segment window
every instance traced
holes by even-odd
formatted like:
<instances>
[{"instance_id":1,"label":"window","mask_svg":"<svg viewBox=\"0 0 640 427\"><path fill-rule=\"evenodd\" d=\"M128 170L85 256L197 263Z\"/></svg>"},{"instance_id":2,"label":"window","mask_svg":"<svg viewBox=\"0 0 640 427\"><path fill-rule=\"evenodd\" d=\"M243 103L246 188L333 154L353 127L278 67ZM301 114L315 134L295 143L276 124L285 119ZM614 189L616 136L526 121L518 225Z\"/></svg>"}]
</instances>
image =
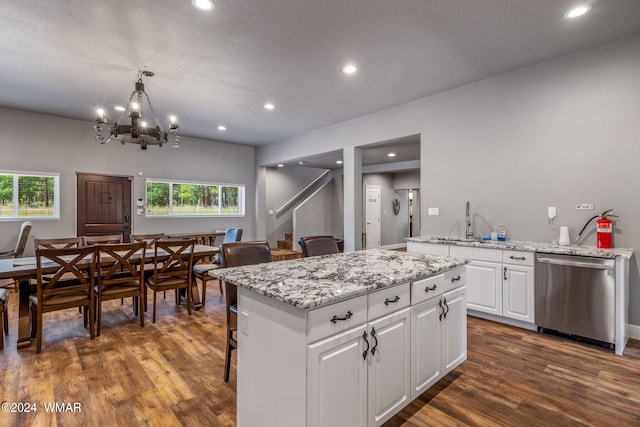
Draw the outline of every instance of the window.
<instances>
[{"instance_id":1,"label":"window","mask_svg":"<svg viewBox=\"0 0 640 427\"><path fill-rule=\"evenodd\" d=\"M18 219L31 219L44 218L55 219L59 218L59 174L7 172L0 170L0 220Z\"/></svg>"},{"instance_id":2,"label":"window","mask_svg":"<svg viewBox=\"0 0 640 427\"><path fill-rule=\"evenodd\" d=\"M147 216L244 216L244 185L238 185L203 183L178 182L148 179L146 183L146 194Z\"/></svg>"}]
</instances>

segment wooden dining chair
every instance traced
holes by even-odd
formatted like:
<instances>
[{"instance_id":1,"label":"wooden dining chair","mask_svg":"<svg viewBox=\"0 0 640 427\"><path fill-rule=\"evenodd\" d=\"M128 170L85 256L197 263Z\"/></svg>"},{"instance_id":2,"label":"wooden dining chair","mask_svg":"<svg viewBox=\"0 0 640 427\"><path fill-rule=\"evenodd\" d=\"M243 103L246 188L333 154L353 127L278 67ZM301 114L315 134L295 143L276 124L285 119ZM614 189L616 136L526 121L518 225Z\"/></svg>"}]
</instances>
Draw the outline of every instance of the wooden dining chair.
<instances>
[{"instance_id":1,"label":"wooden dining chair","mask_svg":"<svg viewBox=\"0 0 640 427\"><path fill-rule=\"evenodd\" d=\"M254 241L250 242L242 242L221 244L221 253L225 267L231 267L263 263L272 261L271 253L269 245L267 241ZM226 349L224 375L224 381L228 382L230 373L231 355L232 350L237 349L237 315L238 311L237 300L237 286L225 282L226 324Z\"/></svg>"},{"instance_id":2,"label":"wooden dining chair","mask_svg":"<svg viewBox=\"0 0 640 427\"><path fill-rule=\"evenodd\" d=\"M74 307L85 307L84 323L89 324L91 340L95 338L94 317L95 302L94 297L95 270L96 260L94 247L86 247L82 248L52 249L36 249L37 281L37 293L28 297L31 307L31 329L36 331L37 353L41 353L43 324L43 314ZM52 273L48 273L45 278L44 269L52 264L57 269Z\"/></svg>"},{"instance_id":3,"label":"wooden dining chair","mask_svg":"<svg viewBox=\"0 0 640 427\"><path fill-rule=\"evenodd\" d=\"M100 244L114 244L123 243L123 234L113 234L111 235L82 236L80 238L81 246L90 246Z\"/></svg>"},{"instance_id":4,"label":"wooden dining chair","mask_svg":"<svg viewBox=\"0 0 640 427\"><path fill-rule=\"evenodd\" d=\"M97 336L101 336L102 303L109 300L133 297L133 310L135 315L139 315L140 326L144 327L144 261L146 245L143 241L135 243L107 244L97 244L98 269L97 282L95 288L97 319Z\"/></svg>"},{"instance_id":5,"label":"wooden dining chair","mask_svg":"<svg viewBox=\"0 0 640 427\"><path fill-rule=\"evenodd\" d=\"M165 233L159 233L155 234L130 234L130 242L144 242L147 250L153 250L155 243L159 240L165 238Z\"/></svg>"},{"instance_id":6,"label":"wooden dining chair","mask_svg":"<svg viewBox=\"0 0 640 427\"><path fill-rule=\"evenodd\" d=\"M333 236L309 236L300 238L298 242L301 247L304 258L307 257L339 253L339 249L336 241Z\"/></svg>"},{"instance_id":7,"label":"wooden dining chair","mask_svg":"<svg viewBox=\"0 0 640 427\"><path fill-rule=\"evenodd\" d=\"M34 245L36 250L41 249L63 249L76 248L81 246L81 240L77 237L72 237L68 238L62 238L40 239L34 239Z\"/></svg>"},{"instance_id":8,"label":"wooden dining chair","mask_svg":"<svg viewBox=\"0 0 640 427\"><path fill-rule=\"evenodd\" d=\"M193 268L193 273L197 279L200 279L202 283L202 295L201 299L203 308L205 307L206 295L206 287L207 281L214 278L207 273L212 270L223 267L222 258L218 253L213 263L203 263L195 264ZM225 234L222 244L235 242L239 242L242 237L243 229L239 228L228 228ZM222 280L218 280L221 295L223 293Z\"/></svg>"},{"instance_id":9,"label":"wooden dining chair","mask_svg":"<svg viewBox=\"0 0 640 427\"><path fill-rule=\"evenodd\" d=\"M152 320L154 324L156 320L157 302L157 292L175 289L176 306L180 304L180 296L178 291L186 287L188 313L191 315L192 286L191 288L192 275L194 241L193 239L160 240L156 242L154 249L154 266L153 275L149 275L146 279L146 283L144 299L146 304L147 298L147 287L153 291L153 313Z\"/></svg>"}]
</instances>

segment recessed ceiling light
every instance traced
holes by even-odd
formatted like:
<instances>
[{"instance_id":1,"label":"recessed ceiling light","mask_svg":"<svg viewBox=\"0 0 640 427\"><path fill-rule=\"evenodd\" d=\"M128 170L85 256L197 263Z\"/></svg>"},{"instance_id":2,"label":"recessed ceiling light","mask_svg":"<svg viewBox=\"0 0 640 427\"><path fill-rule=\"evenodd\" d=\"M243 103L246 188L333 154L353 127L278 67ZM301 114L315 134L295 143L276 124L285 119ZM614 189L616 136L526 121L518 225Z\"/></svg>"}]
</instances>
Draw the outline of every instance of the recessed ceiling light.
<instances>
[{"instance_id":1,"label":"recessed ceiling light","mask_svg":"<svg viewBox=\"0 0 640 427\"><path fill-rule=\"evenodd\" d=\"M114 107L115 110L120 111L125 111L125 108L122 106L118 105Z\"/></svg>"},{"instance_id":2,"label":"recessed ceiling light","mask_svg":"<svg viewBox=\"0 0 640 427\"><path fill-rule=\"evenodd\" d=\"M344 66L342 70L345 74L352 74L356 73L358 69L356 65L352 64L348 64Z\"/></svg>"},{"instance_id":3,"label":"recessed ceiling light","mask_svg":"<svg viewBox=\"0 0 640 427\"><path fill-rule=\"evenodd\" d=\"M169 120L171 124L175 124L177 121L177 119L175 115L171 115L169 118Z\"/></svg>"},{"instance_id":4,"label":"recessed ceiling light","mask_svg":"<svg viewBox=\"0 0 640 427\"><path fill-rule=\"evenodd\" d=\"M264 108L268 110L273 110L275 108L274 104L273 104L269 102L264 105Z\"/></svg>"},{"instance_id":5,"label":"recessed ceiling light","mask_svg":"<svg viewBox=\"0 0 640 427\"><path fill-rule=\"evenodd\" d=\"M192 4L197 8L203 10L211 10L215 8L215 5L213 1L209 0L192 0Z\"/></svg>"},{"instance_id":6,"label":"recessed ceiling light","mask_svg":"<svg viewBox=\"0 0 640 427\"><path fill-rule=\"evenodd\" d=\"M343 164L343 161L342 160L338 160L337 159L336 164Z\"/></svg>"},{"instance_id":7,"label":"recessed ceiling light","mask_svg":"<svg viewBox=\"0 0 640 427\"><path fill-rule=\"evenodd\" d=\"M220 125L216 128L220 131L226 131L227 127L226 129L226 126L222 125Z\"/></svg>"},{"instance_id":8,"label":"recessed ceiling light","mask_svg":"<svg viewBox=\"0 0 640 427\"><path fill-rule=\"evenodd\" d=\"M396 155L395 153L391 152L392 153L388 153L387 156L390 157L395 157Z\"/></svg>"},{"instance_id":9,"label":"recessed ceiling light","mask_svg":"<svg viewBox=\"0 0 640 427\"><path fill-rule=\"evenodd\" d=\"M146 121L142 121L141 123L142 127L146 128L147 127L147 123Z\"/></svg>"},{"instance_id":10,"label":"recessed ceiling light","mask_svg":"<svg viewBox=\"0 0 640 427\"><path fill-rule=\"evenodd\" d=\"M100 116L104 116L104 110L102 108L98 108L97 111L97 115Z\"/></svg>"},{"instance_id":11,"label":"recessed ceiling light","mask_svg":"<svg viewBox=\"0 0 640 427\"><path fill-rule=\"evenodd\" d=\"M564 14L565 18L570 19L576 18L581 16L587 13L592 9L591 5L582 5L571 9Z\"/></svg>"},{"instance_id":12,"label":"recessed ceiling light","mask_svg":"<svg viewBox=\"0 0 640 427\"><path fill-rule=\"evenodd\" d=\"M282 164L278 164L277 167L280 168L284 167L286 165Z\"/></svg>"}]
</instances>

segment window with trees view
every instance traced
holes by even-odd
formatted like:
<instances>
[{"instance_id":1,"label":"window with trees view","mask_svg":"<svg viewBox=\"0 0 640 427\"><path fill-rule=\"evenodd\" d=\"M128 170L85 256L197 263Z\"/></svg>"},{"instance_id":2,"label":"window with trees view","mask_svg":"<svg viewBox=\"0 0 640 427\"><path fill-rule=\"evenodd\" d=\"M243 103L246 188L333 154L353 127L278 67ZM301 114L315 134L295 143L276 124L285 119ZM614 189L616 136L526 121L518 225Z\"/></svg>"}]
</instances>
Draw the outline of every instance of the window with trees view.
<instances>
[{"instance_id":1,"label":"window with trees view","mask_svg":"<svg viewBox=\"0 0 640 427\"><path fill-rule=\"evenodd\" d=\"M178 182L155 180L146 180L146 203L148 216L244 216L244 186L223 184Z\"/></svg>"},{"instance_id":2,"label":"window with trees view","mask_svg":"<svg viewBox=\"0 0 640 427\"><path fill-rule=\"evenodd\" d=\"M24 173L13 173L0 171L0 220L18 218L22 219L31 218L59 218L59 176L52 174Z\"/></svg>"}]
</instances>

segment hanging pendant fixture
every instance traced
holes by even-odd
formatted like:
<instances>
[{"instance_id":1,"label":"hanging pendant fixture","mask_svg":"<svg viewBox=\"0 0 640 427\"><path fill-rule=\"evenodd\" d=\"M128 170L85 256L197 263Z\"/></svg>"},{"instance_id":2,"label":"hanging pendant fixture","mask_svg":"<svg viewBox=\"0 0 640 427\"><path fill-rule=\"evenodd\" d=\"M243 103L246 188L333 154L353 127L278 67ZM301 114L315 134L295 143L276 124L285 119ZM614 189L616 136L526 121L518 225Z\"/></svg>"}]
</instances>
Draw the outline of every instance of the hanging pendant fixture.
<instances>
[{"instance_id":1,"label":"hanging pendant fixture","mask_svg":"<svg viewBox=\"0 0 640 427\"><path fill-rule=\"evenodd\" d=\"M95 141L104 145L112 140L119 141L123 146L127 143L139 144L144 151L150 145L157 145L161 147L166 143L176 148L181 146L178 123L175 116L170 116L168 131L164 129L157 118L141 77L154 77L154 72L146 71L138 71L138 79L126 105L121 116L110 126L108 120L103 109L98 109L94 128L96 132ZM155 126L150 126L145 119L147 110L151 114L150 118ZM124 120L127 113L130 120L129 124L125 124Z\"/></svg>"}]
</instances>

